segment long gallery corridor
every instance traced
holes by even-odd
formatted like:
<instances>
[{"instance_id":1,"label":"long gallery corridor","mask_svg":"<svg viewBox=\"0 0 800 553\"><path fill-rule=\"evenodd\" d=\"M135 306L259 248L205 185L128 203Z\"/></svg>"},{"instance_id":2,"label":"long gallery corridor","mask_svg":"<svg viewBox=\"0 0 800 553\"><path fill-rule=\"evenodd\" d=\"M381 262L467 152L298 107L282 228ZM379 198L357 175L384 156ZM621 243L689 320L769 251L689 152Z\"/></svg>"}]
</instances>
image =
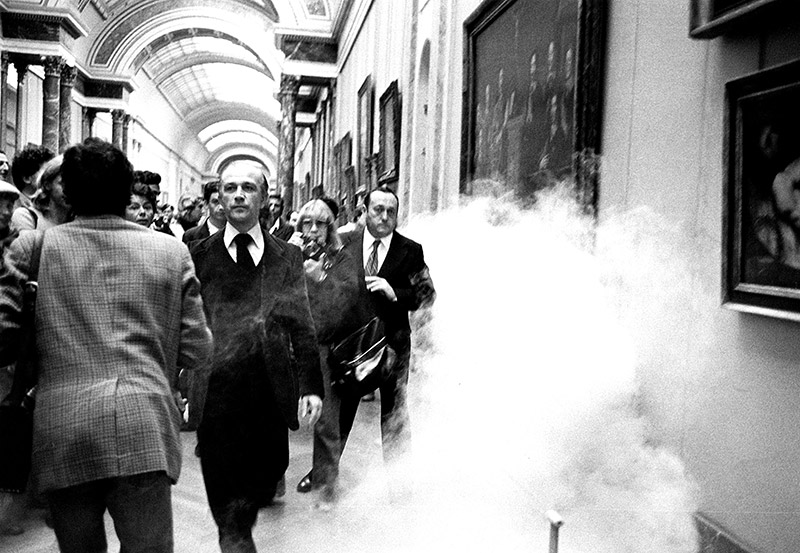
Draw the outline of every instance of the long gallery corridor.
<instances>
[{"instance_id":1,"label":"long gallery corridor","mask_svg":"<svg viewBox=\"0 0 800 553\"><path fill-rule=\"evenodd\" d=\"M424 406L412 406L414 470L422 483L414 491L417 510L391 502L381 453L380 402L363 403L342 461L344 496L331 512L315 509L316 493L297 494L295 486L311 467L312 432L292 433L286 497L260 512L254 538L260 552L548 551L549 528L543 514L554 509L565 518L560 553L796 553L800 551L800 22L796 0L0 0L0 243L12 245L20 222L38 228L23 199L48 188L24 172L25 156L57 155L90 138L121 151L137 172L138 189L124 210L177 240L155 249L189 255L180 240L233 228L211 214L221 205L220 174L246 164L266 198L249 213L256 242L226 244L231 261L263 258L259 238L348 227L355 258L388 260L404 236L422 246L396 254L425 266L409 272L405 298L367 262L358 292L384 293L391 304L400 299L419 298L408 290L432 280L437 292L431 311L417 310L424 332L412 320L413 358L421 361L408 380ZM217 529L208 507L192 433L182 432L183 473L174 492L175 550L182 553L218 552ZM56 553L41 509L0 537L0 553ZM388 206L372 205L393 220L391 234L361 235L371 194L385 195ZM72 288L69 314L103 303ZM313 223L298 212L313 199L326 215ZM61 230L76 228L71 206L61 205ZM100 267L124 258L90 252ZM137 286L146 272L122 271ZM109 551L119 550L108 521Z\"/></svg>"}]
</instances>

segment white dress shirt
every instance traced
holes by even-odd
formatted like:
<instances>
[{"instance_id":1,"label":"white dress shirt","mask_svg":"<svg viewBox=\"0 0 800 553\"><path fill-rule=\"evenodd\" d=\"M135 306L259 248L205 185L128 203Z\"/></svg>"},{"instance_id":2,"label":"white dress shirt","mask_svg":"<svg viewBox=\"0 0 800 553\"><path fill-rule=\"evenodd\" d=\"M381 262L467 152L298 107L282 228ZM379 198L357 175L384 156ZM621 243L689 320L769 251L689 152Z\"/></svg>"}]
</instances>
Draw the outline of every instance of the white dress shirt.
<instances>
[{"instance_id":1,"label":"white dress shirt","mask_svg":"<svg viewBox=\"0 0 800 553\"><path fill-rule=\"evenodd\" d=\"M388 235L380 239L380 244L378 248L378 263L376 273L380 270L385 260L393 236L393 232ZM372 236L366 228L364 229L363 246L363 261L365 269L373 248L376 238Z\"/></svg>"},{"instance_id":2,"label":"white dress shirt","mask_svg":"<svg viewBox=\"0 0 800 553\"><path fill-rule=\"evenodd\" d=\"M209 231L209 235L214 235L217 231L221 230L221 228L214 225L209 218L209 219L206 220L206 225Z\"/></svg>"},{"instance_id":3,"label":"white dress shirt","mask_svg":"<svg viewBox=\"0 0 800 553\"><path fill-rule=\"evenodd\" d=\"M263 255L264 249L264 237L258 223L246 232L253 238L248 245L248 250L253 260L254 265L258 265ZM239 232L228 222L225 227L223 238L224 245L232 259L237 262L237 246L233 241L235 237Z\"/></svg>"}]
</instances>

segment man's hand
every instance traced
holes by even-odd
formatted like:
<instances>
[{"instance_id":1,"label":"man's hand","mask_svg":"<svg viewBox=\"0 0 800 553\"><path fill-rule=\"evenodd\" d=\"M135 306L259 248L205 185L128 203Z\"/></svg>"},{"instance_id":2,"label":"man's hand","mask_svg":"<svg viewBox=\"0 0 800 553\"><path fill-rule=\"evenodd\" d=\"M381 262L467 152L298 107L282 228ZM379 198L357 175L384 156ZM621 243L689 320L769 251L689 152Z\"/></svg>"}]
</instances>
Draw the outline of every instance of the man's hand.
<instances>
[{"instance_id":1,"label":"man's hand","mask_svg":"<svg viewBox=\"0 0 800 553\"><path fill-rule=\"evenodd\" d=\"M316 395L306 395L301 397L298 403L298 419L303 424L307 424L308 427L313 427L320 417L322 409L322 399Z\"/></svg>"},{"instance_id":2,"label":"man's hand","mask_svg":"<svg viewBox=\"0 0 800 553\"><path fill-rule=\"evenodd\" d=\"M181 414L181 418L185 420L186 412L186 407L188 400L182 397L181 391L173 391L172 394L175 402Z\"/></svg>"},{"instance_id":3,"label":"man's hand","mask_svg":"<svg viewBox=\"0 0 800 553\"><path fill-rule=\"evenodd\" d=\"M393 302L397 300L396 293L389 283L383 278L375 276L366 276L365 280L368 291L381 293L388 299Z\"/></svg>"}]
</instances>

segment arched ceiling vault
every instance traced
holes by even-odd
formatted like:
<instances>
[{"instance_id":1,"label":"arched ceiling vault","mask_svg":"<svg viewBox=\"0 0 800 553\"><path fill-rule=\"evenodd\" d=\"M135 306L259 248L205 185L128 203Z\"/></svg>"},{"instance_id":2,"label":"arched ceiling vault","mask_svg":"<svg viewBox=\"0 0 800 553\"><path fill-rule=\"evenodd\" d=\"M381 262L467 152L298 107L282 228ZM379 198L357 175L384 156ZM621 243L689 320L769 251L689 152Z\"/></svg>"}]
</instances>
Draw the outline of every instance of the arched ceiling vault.
<instances>
[{"instance_id":1,"label":"arched ceiling vault","mask_svg":"<svg viewBox=\"0 0 800 553\"><path fill-rule=\"evenodd\" d=\"M103 0L106 22L90 31L83 65L94 78L149 80L210 153L204 169L214 171L231 155L247 155L259 160L274 171L277 152L277 122L280 117L280 105L276 97L285 56L276 46L276 29L291 29L302 35L304 30L316 36L330 32L339 9L350 0ZM215 125L223 125L212 132L202 132Z\"/></svg>"}]
</instances>

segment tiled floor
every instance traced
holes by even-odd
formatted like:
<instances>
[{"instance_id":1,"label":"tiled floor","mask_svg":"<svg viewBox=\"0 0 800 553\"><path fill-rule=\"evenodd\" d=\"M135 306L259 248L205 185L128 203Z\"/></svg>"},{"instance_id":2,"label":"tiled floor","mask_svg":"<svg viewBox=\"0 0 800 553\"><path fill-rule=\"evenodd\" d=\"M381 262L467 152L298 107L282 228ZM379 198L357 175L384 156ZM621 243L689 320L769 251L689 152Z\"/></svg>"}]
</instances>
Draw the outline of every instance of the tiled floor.
<instances>
[{"instance_id":1,"label":"tiled floor","mask_svg":"<svg viewBox=\"0 0 800 553\"><path fill-rule=\"evenodd\" d=\"M330 545L338 540L336 549L344 551L350 549L342 542L347 540L346 525L340 525L336 513L328 513L315 509L316 498L314 493L298 494L294 487L311 466L311 431L301 430L291 434L291 456L287 476L287 493L283 500L272 507L261 511L254 533L256 543L260 551L309 551L315 541L323 551L334 550ZM195 440L194 433L182 433L184 454L184 462L180 481L173 489L173 502L176 548L176 553L210 553L218 551L216 528L208 508L198 459L193 455ZM342 464L342 481L345 488L354 486L363 480L363 474L382 472L381 464L379 419L380 411L379 401L362 403ZM15 537L0 537L0 553L37 553L58 551L54 534L43 522L43 511L34 511L24 522L25 534ZM119 547L107 516L109 551L118 551ZM376 487L375 493L385 495L384 485L378 477L374 483ZM334 540L325 546L318 539Z\"/></svg>"}]
</instances>

